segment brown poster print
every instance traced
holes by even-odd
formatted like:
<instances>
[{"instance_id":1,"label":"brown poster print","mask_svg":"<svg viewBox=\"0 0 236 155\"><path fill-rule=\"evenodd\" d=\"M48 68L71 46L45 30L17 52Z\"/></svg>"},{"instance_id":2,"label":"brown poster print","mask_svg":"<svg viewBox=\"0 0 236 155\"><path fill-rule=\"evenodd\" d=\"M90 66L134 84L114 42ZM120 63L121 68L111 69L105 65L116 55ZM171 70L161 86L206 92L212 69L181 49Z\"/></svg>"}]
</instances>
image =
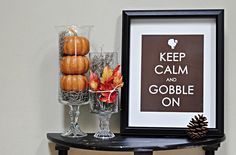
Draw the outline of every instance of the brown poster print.
<instances>
[{"instance_id":1,"label":"brown poster print","mask_svg":"<svg viewBox=\"0 0 236 155\"><path fill-rule=\"evenodd\" d=\"M142 35L142 46L141 91L141 111L145 112L149 111L154 112L203 112L203 63L204 35Z\"/></svg>"}]
</instances>

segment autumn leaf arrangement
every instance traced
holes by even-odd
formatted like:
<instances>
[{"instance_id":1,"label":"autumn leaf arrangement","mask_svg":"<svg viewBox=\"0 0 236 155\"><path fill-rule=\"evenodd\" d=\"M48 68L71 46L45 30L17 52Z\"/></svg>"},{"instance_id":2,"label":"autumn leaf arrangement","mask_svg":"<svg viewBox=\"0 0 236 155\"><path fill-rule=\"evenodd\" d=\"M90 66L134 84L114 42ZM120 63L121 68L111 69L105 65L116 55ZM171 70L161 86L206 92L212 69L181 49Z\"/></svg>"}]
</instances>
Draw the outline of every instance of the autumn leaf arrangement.
<instances>
[{"instance_id":1,"label":"autumn leaf arrangement","mask_svg":"<svg viewBox=\"0 0 236 155\"><path fill-rule=\"evenodd\" d=\"M123 77L120 71L119 72L120 66L121 65L117 65L114 70L110 67L108 65L104 67L101 77L100 77L95 73L91 71L90 72L89 87L90 85L90 93L95 93L98 97L99 102L107 104L113 104L116 102L118 95L118 89L122 87L123 87L124 83L123 81Z\"/></svg>"}]
</instances>

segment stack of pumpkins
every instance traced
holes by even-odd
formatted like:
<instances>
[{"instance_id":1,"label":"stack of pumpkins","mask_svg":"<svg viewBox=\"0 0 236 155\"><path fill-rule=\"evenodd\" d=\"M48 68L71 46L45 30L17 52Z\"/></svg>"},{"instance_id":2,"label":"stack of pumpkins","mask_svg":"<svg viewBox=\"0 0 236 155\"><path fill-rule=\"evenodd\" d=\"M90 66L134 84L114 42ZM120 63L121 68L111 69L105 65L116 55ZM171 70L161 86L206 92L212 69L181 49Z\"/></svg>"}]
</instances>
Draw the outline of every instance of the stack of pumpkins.
<instances>
[{"instance_id":1,"label":"stack of pumpkins","mask_svg":"<svg viewBox=\"0 0 236 155\"><path fill-rule=\"evenodd\" d=\"M60 81L60 85L62 90L67 91L77 91L75 92L85 91L88 87L88 81L85 75L85 74L89 69L89 61L87 57L85 55L89 53L90 48L89 41L88 39L82 36L64 36L64 41L62 57L60 61L60 67L62 75Z\"/></svg>"}]
</instances>

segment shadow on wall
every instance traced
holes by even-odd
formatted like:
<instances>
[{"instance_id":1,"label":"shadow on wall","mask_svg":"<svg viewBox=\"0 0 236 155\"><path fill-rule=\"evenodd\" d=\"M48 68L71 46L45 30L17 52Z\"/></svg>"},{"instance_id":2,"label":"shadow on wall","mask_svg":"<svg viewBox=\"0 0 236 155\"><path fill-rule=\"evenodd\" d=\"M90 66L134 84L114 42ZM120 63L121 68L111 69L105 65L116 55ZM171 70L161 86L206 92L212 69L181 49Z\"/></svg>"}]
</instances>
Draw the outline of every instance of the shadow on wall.
<instances>
[{"instance_id":1,"label":"shadow on wall","mask_svg":"<svg viewBox=\"0 0 236 155\"><path fill-rule=\"evenodd\" d=\"M114 43L114 51L116 51L120 53L119 56L119 60L118 58L120 65L121 63L122 51L121 47L122 33L122 19L121 15L117 17L116 24L115 32ZM119 133L120 131L120 113L116 114L113 114L111 118L110 124L111 126L111 130L116 133ZM120 94L122 93L119 93L119 104L121 104L121 98Z\"/></svg>"},{"instance_id":2,"label":"shadow on wall","mask_svg":"<svg viewBox=\"0 0 236 155\"><path fill-rule=\"evenodd\" d=\"M57 95L58 71L57 66L58 68L58 54L56 48L56 43L57 43L54 39L54 38L48 41L47 42L46 40L44 44L42 44L42 48L38 51L39 55L37 56L35 61L39 60L40 66L40 70L37 77L40 78L36 81L39 81L39 99L38 99L40 104L39 106L40 114L41 128L44 133L45 131L45 135L46 137L46 132L50 132L47 130L52 130L59 127L60 121L60 120L63 116L58 118L58 116L60 112L59 110L61 105L58 103L57 99Z\"/></svg>"},{"instance_id":3,"label":"shadow on wall","mask_svg":"<svg viewBox=\"0 0 236 155\"><path fill-rule=\"evenodd\" d=\"M121 59L121 55L122 51L121 53L122 47L121 49L122 43L121 44L122 38L122 19L121 15L119 16L118 16L116 24L116 29L114 41L114 51L116 51L120 52L120 57ZM121 60L120 58L119 60Z\"/></svg>"},{"instance_id":4,"label":"shadow on wall","mask_svg":"<svg viewBox=\"0 0 236 155\"><path fill-rule=\"evenodd\" d=\"M37 135L41 138L37 139L42 143L38 146L37 155L41 155L44 150L43 154L56 155L55 149L55 145L47 140L46 135L47 132L59 132L61 129L61 124L63 116L59 117L60 113L61 105L58 103L57 98L58 70L58 55L57 48L56 33L54 33L50 36L46 32L43 36L47 36L51 39L44 41L35 55L35 59L33 63L37 63L37 65L40 65L39 71L37 71L37 78L36 82L39 82L38 87L39 91L38 98L39 116L39 127ZM54 28L51 28L50 32L55 32Z\"/></svg>"},{"instance_id":5,"label":"shadow on wall","mask_svg":"<svg viewBox=\"0 0 236 155\"><path fill-rule=\"evenodd\" d=\"M58 155L57 151L55 151L55 144L50 142L48 143L49 142L45 139L40 138L42 139L40 144L37 148L37 152L32 154L39 155ZM47 148L49 149L46 149Z\"/></svg>"},{"instance_id":6,"label":"shadow on wall","mask_svg":"<svg viewBox=\"0 0 236 155\"><path fill-rule=\"evenodd\" d=\"M48 143L48 146L50 151L50 155L57 155L58 154L56 150L55 152L55 144L53 143Z\"/></svg>"}]
</instances>

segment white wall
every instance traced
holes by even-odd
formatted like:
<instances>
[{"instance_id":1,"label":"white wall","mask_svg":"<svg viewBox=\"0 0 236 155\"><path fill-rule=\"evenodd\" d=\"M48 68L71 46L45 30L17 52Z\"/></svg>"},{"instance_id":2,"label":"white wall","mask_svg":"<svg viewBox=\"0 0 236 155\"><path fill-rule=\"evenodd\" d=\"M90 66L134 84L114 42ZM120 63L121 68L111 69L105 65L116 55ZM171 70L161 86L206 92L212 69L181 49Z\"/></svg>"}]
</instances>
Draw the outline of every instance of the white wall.
<instances>
[{"instance_id":1,"label":"white wall","mask_svg":"<svg viewBox=\"0 0 236 155\"><path fill-rule=\"evenodd\" d=\"M0 154L4 154L13 155L17 154L24 155L55 155L54 145L48 142L46 135L47 132L61 132L68 121L64 115L67 112L62 105L57 102L57 76L58 70L57 59L57 35L54 29L54 25L71 24L92 24L95 26L93 31L94 41L96 45L105 45L106 49L110 50L119 48L121 45L121 9L170 9L213 8L225 8L225 126L227 139L215 155L234 155L235 149L236 132L234 132L236 125L234 120L236 116L235 113L236 106L235 102L236 98L235 91L236 84L235 59L236 53L235 51L236 17L235 1L231 0L172 0L170 1L164 0L69 0L0 0L0 101ZM87 132L94 132L97 128L97 122L95 116L89 114L87 105L81 109L81 119L82 129ZM167 152L164 151L157 154L164 155L180 155L182 154L203 155L202 149L187 149ZM112 117L112 130L119 131L119 115ZM80 155L93 153L92 151L78 150L71 150L72 154L80 153ZM110 153L98 152L96 154L112 154Z\"/></svg>"}]
</instances>

